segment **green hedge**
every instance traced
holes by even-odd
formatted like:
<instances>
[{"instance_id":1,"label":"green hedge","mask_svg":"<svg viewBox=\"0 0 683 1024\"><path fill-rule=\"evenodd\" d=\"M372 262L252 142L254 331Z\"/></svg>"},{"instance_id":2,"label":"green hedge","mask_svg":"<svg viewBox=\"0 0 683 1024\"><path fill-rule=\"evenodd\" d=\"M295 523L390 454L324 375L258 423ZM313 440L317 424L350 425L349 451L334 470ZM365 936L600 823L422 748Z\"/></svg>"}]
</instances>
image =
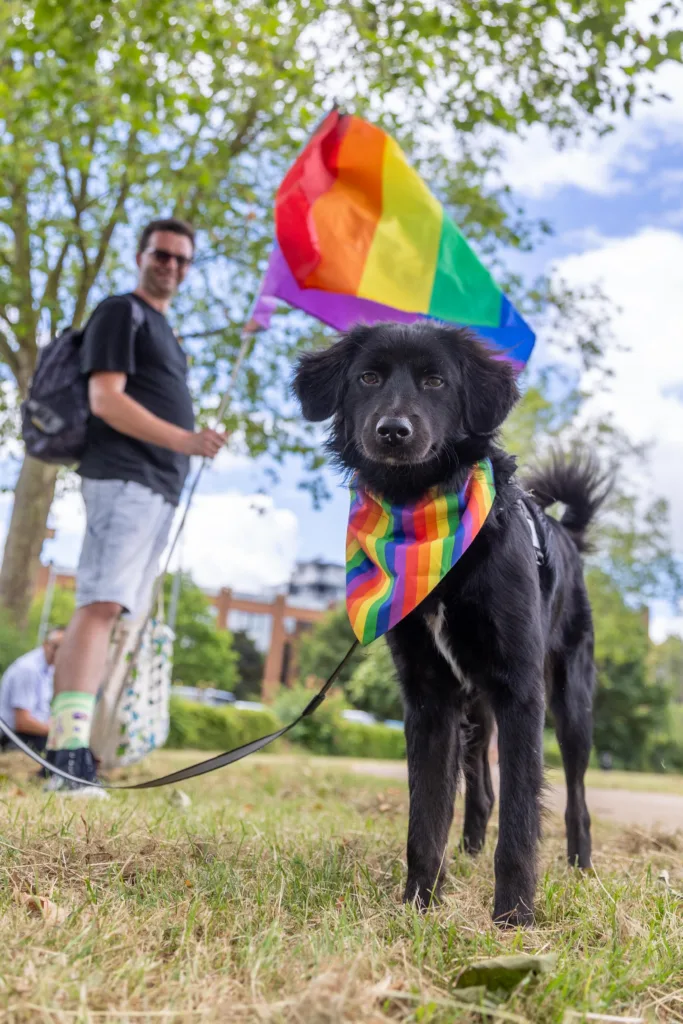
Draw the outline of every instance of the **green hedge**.
<instances>
[{"instance_id":1,"label":"green hedge","mask_svg":"<svg viewBox=\"0 0 683 1024\"><path fill-rule=\"evenodd\" d=\"M544 735L544 762L546 766L556 768L562 768L563 764L560 750L556 735L552 730L545 730Z\"/></svg>"},{"instance_id":2,"label":"green hedge","mask_svg":"<svg viewBox=\"0 0 683 1024\"><path fill-rule=\"evenodd\" d=\"M189 748L212 751L230 749L273 731L293 720L311 698L311 691L287 691L285 699L277 703L278 716L272 710L253 711L207 706L175 697L171 697L171 719L169 736L166 746L170 748ZM339 715L345 704L341 699L333 697L318 708L314 715L307 718L290 734L292 742L315 754L386 759L400 759L405 757L405 740L402 732L379 725L368 726L343 720Z\"/></svg>"},{"instance_id":3,"label":"green hedge","mask_svg":"<svg viewBox=\"0 0 683 1024\"><path fill-rule=\"evenodd\" d=\"M274 710L241 710L203 705L176 697L171 698L171 717L169 737L166 746L170 748L190 748L209 751L228 750L277 730L281 725L291 722L311 698L311 690L296 689L283 691ZM288 737L295 744L317 755L386 759L402 759L406 756L404 732L379 724L366 725L341 719L341 711L347 706L339 693L327 699L315 712L296 727ZM650 771L683 771L683 746L670 741L659 745L650 752ZM556 737L552 731L546 730L544 737L544 759L547 766L561 768L562 760ZM591 755L591 767L598 767L594 750Z\"/></svg>"},{"instance_id":4,"label":"green hedge","mask_svg":"<svg viewBox=\"0 0 683 1024\"><path fill-rule=\"evenodd\" d=\"M280 727L278 720L271 710L244 710L204 705L172 696L170 704L170 731L166 746L170 748L190 748L210 751L229 750L274 731Z\"/></svg>"},{"instance_id":5,"label":"green hedge","mask_svg":"<svg viewBox=\"0 0 683 1024\"><path fill-rule=\"evenodd\" d=\"M302 720L288 735L287 739L316 755L333 755L339 753L336 747L336 740L341 718L341 712L348 706L341 693L333 690L313 713ZM274 706L274 711L282 725L289 724L299 715L315 695L315 691L300 687L281 688Z\"/></svg>"},{"instance_id":6,"label":"green hedge","mask_svg":"<svg viewBox=\"0 0 683 1024\"><path fill-rule=\"evenodd\" d=\"M402 730L392 729L381 724L367 725L342 720L336 725L332 753L340 756L382 759L404 759L406 755L405 737Z\"/></svg>"}]
</instances>

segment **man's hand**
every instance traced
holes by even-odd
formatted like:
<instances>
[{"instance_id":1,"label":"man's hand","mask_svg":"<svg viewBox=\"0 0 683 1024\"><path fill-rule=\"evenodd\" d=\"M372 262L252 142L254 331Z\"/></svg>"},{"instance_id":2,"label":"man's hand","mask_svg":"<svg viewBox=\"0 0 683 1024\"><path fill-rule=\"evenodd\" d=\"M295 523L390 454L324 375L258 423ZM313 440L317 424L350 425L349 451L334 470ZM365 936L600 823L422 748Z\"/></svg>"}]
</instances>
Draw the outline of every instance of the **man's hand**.
<instances>
[{"instance_id":1,"label":"man's hand","mask_svg":"<svg viewBox=\"0 0 683 1024\"><path fill-rule=\"evenodd\" d=\"M126 375L122 373L97 372L91 376L89 382L89 399L91 411L115 430L144 442L155 444L185 455L194 455L213 459L227 442L227 435L211 429L206 429L196 433L182 429L157 417L125 393Z\"/></svg>"},{"instance_id":2,"label":"man's hand","mask_svg":"<svg viewBox=\"0 0 683 1024\"><path fill-rule=\"evenodd\" d=\"M217 455L227 442L227 435L208 428L196 433L188 433L185 445L183 449L183 454L193 456L199 456L212 459Z\"/></svg>"},{"instance_id":3,"label":"man's hand","mask_svg":"<svg viewBox=\"0 0 683 1024\"><path fill-rule=\"evenodd\" d=\"M15 731L21 733L42 736L47 736L49 732L49 725L36 719L30 711L22 708L15 708Z\"/></svg>"}]
</instances>

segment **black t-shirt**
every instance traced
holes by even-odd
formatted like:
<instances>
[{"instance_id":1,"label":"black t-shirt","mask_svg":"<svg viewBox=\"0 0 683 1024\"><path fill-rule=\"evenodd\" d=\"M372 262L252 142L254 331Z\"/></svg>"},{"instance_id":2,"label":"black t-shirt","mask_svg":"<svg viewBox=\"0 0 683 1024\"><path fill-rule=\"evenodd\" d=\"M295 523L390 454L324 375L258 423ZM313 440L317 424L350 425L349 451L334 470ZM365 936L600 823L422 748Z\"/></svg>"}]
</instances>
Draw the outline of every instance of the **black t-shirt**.
<instances>
[{"instance_id":1,"label":"black t-shirt","mask_svg":"<svg viewBox=\"0 0 683 1024\"><path fill-rule=\"evenodd\" d=\"M88 375L97 372L118 372L127 374L125 393L159 418L188 430L194 430L194 414L187 382L187 359L165 317L138 296L132 298L129 294L107 298L97 307L85 329L81 352L81 370ZM132 481L145 485L174 505L178 504L189 467L189 458L165 448L133 439L113 429L93 414L89 419L86 449L79 468L80 475L87 478ZM135 331L132 302L138 303L145 315L142 323Z\"/></svg>"}]
</instances>

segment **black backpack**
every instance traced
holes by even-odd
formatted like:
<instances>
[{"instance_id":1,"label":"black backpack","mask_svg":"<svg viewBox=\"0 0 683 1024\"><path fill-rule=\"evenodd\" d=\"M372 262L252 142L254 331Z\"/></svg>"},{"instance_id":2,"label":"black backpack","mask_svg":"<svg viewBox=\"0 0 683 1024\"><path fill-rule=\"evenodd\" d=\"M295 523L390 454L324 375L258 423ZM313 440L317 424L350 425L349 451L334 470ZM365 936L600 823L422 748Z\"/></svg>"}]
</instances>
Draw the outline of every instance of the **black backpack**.
<instances>
[{"instance_id":1,"label":"black backpack","mask_svg":"<svg viewBox=\"0 0 683 1024\"><path fill-rule=\"evenodd\" d=\"M72 465L80 461L85 448L89 410L87 377L81 373L80 352L84 331L70 327L53 339L41 350L26 399L21 406L22 434L28 455L46 463ZM144 311L138 302L132 300L134 330L137 331L144 321Z\"/></svg>"}]
</instances>

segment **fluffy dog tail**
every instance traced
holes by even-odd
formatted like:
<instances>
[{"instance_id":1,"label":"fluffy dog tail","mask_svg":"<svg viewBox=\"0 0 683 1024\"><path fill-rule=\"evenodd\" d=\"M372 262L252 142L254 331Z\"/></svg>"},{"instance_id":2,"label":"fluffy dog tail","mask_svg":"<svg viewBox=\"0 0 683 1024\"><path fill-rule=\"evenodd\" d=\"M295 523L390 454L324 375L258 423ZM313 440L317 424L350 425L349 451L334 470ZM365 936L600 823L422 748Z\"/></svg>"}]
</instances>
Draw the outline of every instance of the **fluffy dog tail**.
<instances>
[{"instance_id":1,"label":"fluffy dog tail","mask_svg":"<svg viewBox=\"0 0 683 1024\"><path fill-rule=\"evenodd\" d=\"M590 549L585 532L608 495L612 485L612 477L602 472L598 460L588 453L565 453L560 450L554 450L545 464L530 472L523 480L523 485L535 503L544 510L558 502L564 505L565 509L560 522L570 535L581 553Z\"/></svg>"}]
</instances>

